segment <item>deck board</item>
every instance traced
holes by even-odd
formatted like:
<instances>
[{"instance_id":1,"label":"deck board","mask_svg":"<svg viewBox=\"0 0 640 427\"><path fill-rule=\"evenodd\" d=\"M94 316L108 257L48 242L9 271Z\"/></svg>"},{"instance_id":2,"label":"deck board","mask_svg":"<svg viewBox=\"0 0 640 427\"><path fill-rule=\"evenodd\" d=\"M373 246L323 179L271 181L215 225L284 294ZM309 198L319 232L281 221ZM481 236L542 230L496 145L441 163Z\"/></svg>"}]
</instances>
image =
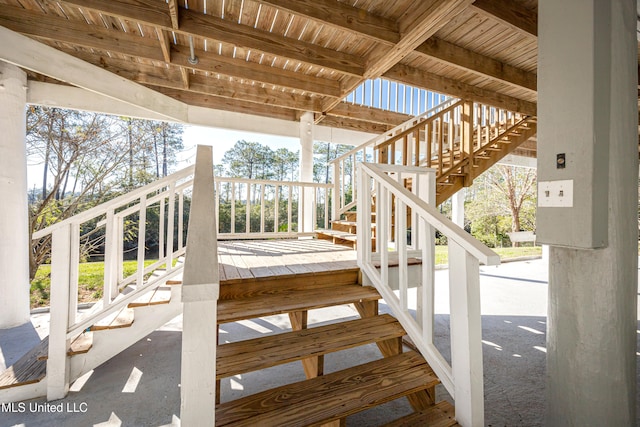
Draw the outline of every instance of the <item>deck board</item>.
<instances>
[{"instance_id":1,"label":"deck board","mask_svg":"<svg viewBox=\"0 0 640 427\"><path fill-rule=\"evenodd\" d=\"M350 249L324 240L312 239L303 240L289 239L287 240L245 241L225 241L219 242L219 266L221 283L241 281L249 279L262 279L268 277L280 277L318 272L338 271L357 267L356 252Z\"/></svg>"}]
</instances>

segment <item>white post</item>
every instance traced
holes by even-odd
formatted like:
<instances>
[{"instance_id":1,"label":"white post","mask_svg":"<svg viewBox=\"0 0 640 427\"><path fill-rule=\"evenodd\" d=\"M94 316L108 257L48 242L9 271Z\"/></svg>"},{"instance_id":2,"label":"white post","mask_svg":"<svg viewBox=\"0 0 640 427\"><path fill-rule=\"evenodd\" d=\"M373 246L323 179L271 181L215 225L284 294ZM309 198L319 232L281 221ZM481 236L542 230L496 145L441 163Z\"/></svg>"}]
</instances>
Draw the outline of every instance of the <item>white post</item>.
<instances>
[{"instance_id":1,"label":"white post","mask_svg":"<svg viewBox=\"0 0 640 427\"><path fill-rule=\"evenodd\" d=\"M313 182L313 145L314 123L314 117L312 112L306 112L302 114L300 121L300 155L299 172L300 182ZM298 211L298 232L312 232L315 228L315 224L313 224L313 208L314 210L312 189L300 188Z\"/></svg>"},{"instance_id":2,"label":"white post","mask_svg":"<svg viewBox=\"0 0 640 427\"><path fill-rule=\"evenodd\" d=\"M66 225L54 231L52 236L51 283L51 310L47 367L47 400L63 399L67 394L69 389L69 360L66 353L69 343L67 336L69 321L69 305L71 273L70 273L72 240L71 235L72 226Z\"/></svg>"},{"instance_id":3,"label":"white post","mask_svg":"<svg viewBox=\"0 0 640 427\"><path fill-rule=\"evenodd\" d=\"M455 393L456 419L460 425L467 427L480 427L484 425L484 407L483 368L481 334L481 321L479 275L479 261L453 241L449 241L449 268L451 343L451 349L452 369Z\"/></svg>"},{"instance_id":4,"label":"white post","mask_svg":"<svg viewBox=\"0 0 640 427\"><path fill-rule=\"evenodd\" d=\"M452 196L452 220L455 224L464 229L465 207L464 208L465 194L465 188L462 188Z\"/></svg>"},{"instance_id":5,"label":"white post","mask_svg":"<svg viewBox=\"0 0 640 427\"><path fill-rule=\"evenodd\" d=\"M26 135L26 74L19 68L0 60L0 197L2 204L0 211L0 281L0 329L12 327L28 322L30 317L29 251L30 251L27 196L28 186L27 179L25 133Z\"/></svg>"},{"instance_id":6,"label":"white post","mask_svg":"<svg viewBox=\"0 0 640 427\"><path fill-rule=\"evenodd\" d=\"M212 147L198 146L192 200L189 221L187 249L185 259L182 290L183 317L181 383L181 424L188 426L215 426L216 375L217 323L217 302L219 295L219 279L213 169Z\"/></svg>"}]
</instances>

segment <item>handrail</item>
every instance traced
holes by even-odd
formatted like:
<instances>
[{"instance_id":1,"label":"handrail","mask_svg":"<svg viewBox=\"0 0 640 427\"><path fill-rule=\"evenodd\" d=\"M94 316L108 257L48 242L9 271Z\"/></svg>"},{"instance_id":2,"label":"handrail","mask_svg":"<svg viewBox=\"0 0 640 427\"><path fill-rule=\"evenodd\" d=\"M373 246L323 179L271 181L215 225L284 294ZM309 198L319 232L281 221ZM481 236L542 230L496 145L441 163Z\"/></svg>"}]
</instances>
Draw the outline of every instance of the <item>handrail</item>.
<instances>
[{"instance_id":1,"label":"handrail","mask_svg":"<svg viewBox=\"0 0 640 427\"><path fill-rule=\"evenodd\" d=\"M331 161L332 165L360 151L364 148L372 145L376 146L397 135L397 132L404 132L407 128L416 126L419 123L425 119L439 112L443 109L460 100L456 98L449 98L421 114L412 118L409 120L361 144L344 154Z\"/></svg>"},{"instance_id":2,"label":"handrail","mask_svg":"<svg viewBox=\"0 0 640 427\"><path fill-rule=\"evenodd\" d=\"M435 169L407 168L397 165L359 163L358 205L363 207L358 211L358 263L367 282L375 286L450 394L455 399L457 420L461 425L478 426L484 425L484 408L479 277L479 264L492 265L500 264L500 257L439 212L435 207ZM449 250L449 289L451 312L451 365L434 344L434 300L435 228L448 238ZM374 191L376 196L376 244L373 250L371 233L364 231L372 229L371 198ZM416 312L415 317L408 308L408 291L410 287L418 287ZM416 257L417 249L422 262L420 266L410 266L409 257ZM408 227L411 220L411 242L403 234ZM412 180L411 192L403 184L408 177ZM397 276L390 275L397 270Z\"/></svg>"},{"instance_id":3,"label":"handrail","mask_svg":"<svg viewBox=\"0 0 640 427\"><path fill-rule=\"evenodd\" d=\"M111 208L123 205L139 199L141 195L150 193L167 186L170 182L175 182L188 177L193 174L195 166L191 165L181 170L144 186L138 188L87 210L33 233L32 239L39 239L68 224L85 222L105 213Z\"/></svg>"}]
</instances>

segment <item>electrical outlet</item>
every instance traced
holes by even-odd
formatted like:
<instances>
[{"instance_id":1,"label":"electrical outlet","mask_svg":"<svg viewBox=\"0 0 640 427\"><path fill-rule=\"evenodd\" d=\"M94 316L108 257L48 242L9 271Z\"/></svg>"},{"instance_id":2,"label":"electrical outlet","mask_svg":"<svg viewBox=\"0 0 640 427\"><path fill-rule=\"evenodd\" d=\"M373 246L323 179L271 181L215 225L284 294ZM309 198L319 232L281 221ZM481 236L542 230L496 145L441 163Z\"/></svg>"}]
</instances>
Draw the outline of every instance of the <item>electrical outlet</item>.
<instances>
[{"instance_id":1,"label":"electrical outlet","mask_svg":"<svg viewBox=\"0 0 640 427\"><path fill-rule=\"evenodd\" d=\"M544 181L538 183L538 207L573 207L573 180L559 180L557 181Z\"/></svg>"}]
</instances>

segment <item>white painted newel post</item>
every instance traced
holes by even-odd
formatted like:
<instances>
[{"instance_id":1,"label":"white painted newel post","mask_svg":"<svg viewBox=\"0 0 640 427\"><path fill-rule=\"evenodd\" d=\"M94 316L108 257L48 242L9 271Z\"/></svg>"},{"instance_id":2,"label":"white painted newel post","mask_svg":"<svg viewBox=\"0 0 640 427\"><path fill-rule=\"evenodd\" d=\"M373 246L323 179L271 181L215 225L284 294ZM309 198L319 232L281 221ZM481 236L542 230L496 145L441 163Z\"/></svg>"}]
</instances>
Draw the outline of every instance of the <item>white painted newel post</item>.
<instances>
[{"instance_id":1,"label":"white painted newel post","mask_svg":"<svg viewBox=\"0 0 640 427\"><path fill-rule=\"evenodd\" d=\"M49 342L47 366L47 400L55 400L64 398L69 391L69 360L66 353L69 343L67 336L69 324L70 291L72 256L72 227L69 223L53 232L52 238L51 279L51 309Z\"/></svg>"},{"instance_id":2,"label":"white painted newel post","mask_svg":"<svg viewBox=\"0 0 640 427\"><path fill-rule=\"evenodd\" d=\"M181 424L187 426L215 426L216 376L217 316L217 302L219 295L219 278L217 248L217 238L212 151L212 147L198 146L186 250L182 289L183 317L181 382Z\"/></svg>"},{"instance_id":3,"label":"white painted newel post","mask_svg":"<svg viewBox=\"0 0 640 427\"><path fill-rule=\"evenodd\" d=\"M451 329L451 362L455 391L456 418L458 423L466 427L482 427L484 423L483 360L482 361L480 289L479 282L479 261L462 247L449 238L449 266Z\"/></svg>"}]
</instances>

